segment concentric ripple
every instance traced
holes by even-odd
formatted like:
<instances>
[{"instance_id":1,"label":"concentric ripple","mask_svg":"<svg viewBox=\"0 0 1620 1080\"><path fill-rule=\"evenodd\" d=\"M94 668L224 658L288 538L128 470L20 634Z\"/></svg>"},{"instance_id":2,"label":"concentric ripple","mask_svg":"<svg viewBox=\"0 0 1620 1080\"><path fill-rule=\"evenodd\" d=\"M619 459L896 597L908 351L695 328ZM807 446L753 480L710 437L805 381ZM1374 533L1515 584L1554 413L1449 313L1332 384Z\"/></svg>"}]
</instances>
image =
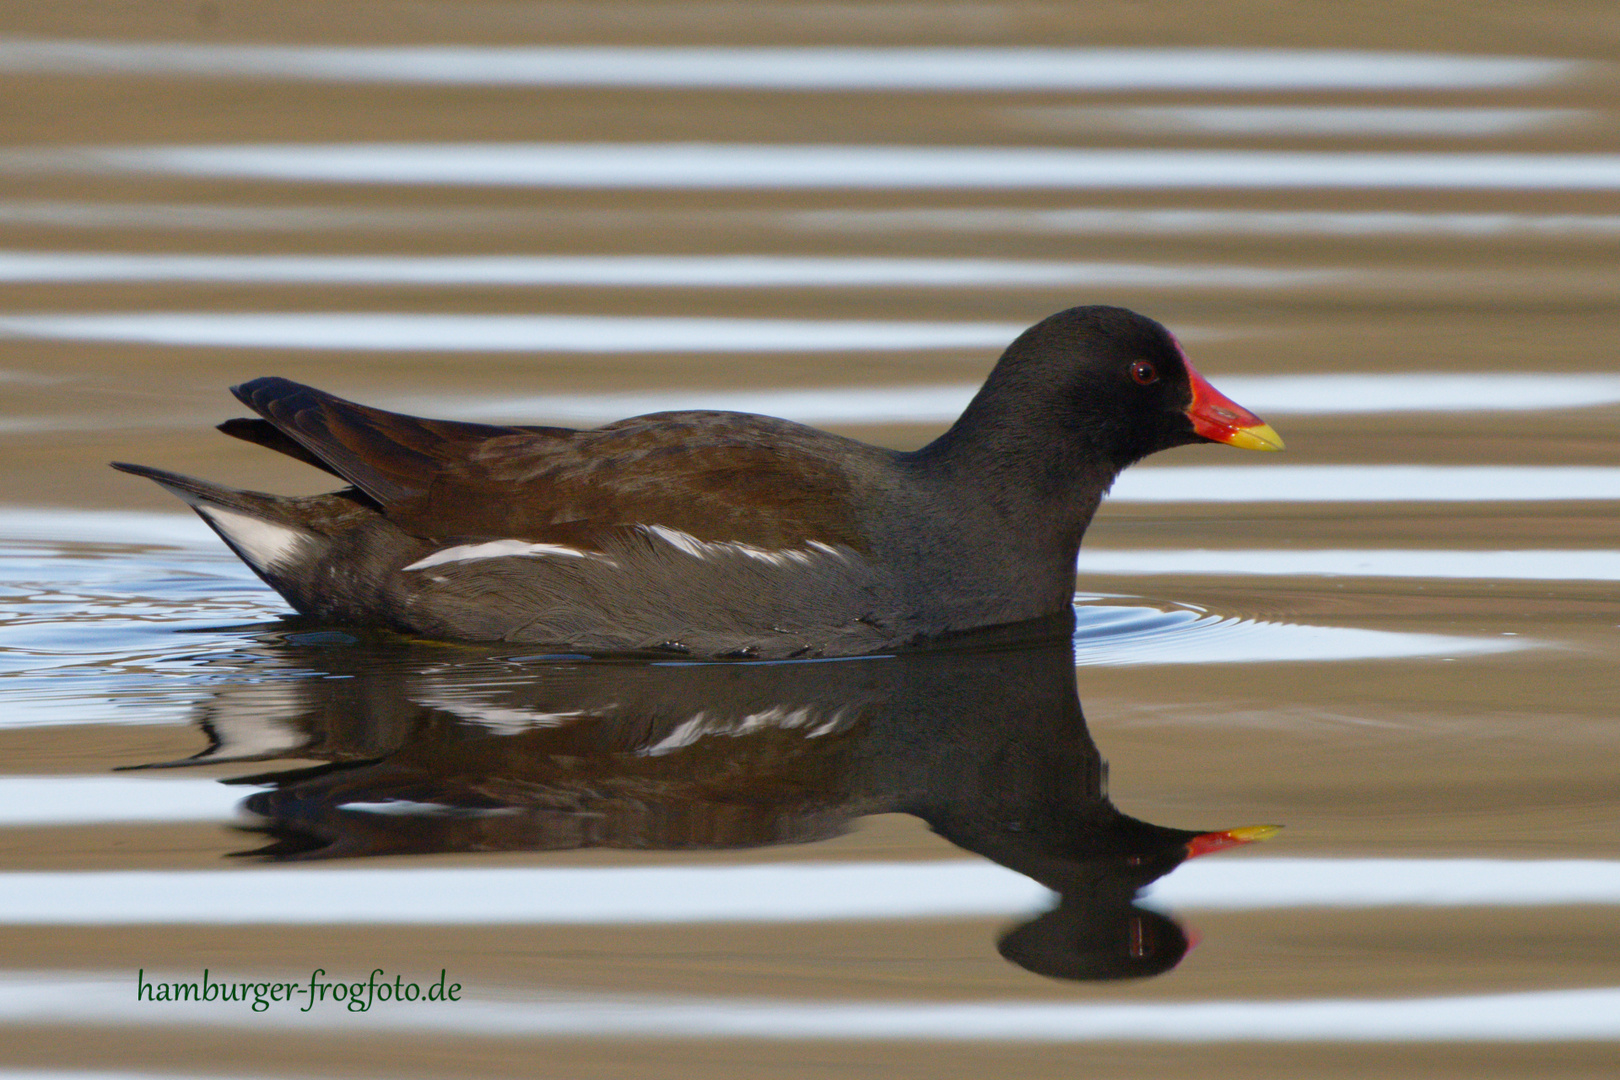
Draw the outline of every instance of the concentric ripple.
<instances>
[{"instance_id":1,"label":"concentric ripple","mask_svg":"<svg viewBox=\"0 0 1620 1080\"><path fill-rule=\"evenodd\" d=\"M1358 660L1471 655L1509 651L1533 645L1525 640L1401 632L1289 623L1221 614L1187 604L1162 600L1149 607L1122 597L1078 597L1076 606L1075 659L1080 666L1119 666L1178 663L1231 663Z\"/></svg>"}]
</instances>

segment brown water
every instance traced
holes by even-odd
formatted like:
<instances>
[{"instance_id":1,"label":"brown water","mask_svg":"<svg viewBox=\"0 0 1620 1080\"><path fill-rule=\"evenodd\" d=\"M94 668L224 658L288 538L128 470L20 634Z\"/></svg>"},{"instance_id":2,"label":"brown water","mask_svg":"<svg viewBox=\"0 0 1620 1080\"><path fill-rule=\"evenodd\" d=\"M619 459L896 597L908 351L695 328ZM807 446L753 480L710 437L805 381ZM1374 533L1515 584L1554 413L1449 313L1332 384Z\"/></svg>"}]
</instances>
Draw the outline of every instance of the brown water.
<instances>
[{"instance_id":1,"label":"brown water","mask_svg":"<svg viewBox=\"0 0 1620 1080\"><path fill-rule=\"evenodd\" d=\"M221 45L1205 47L1352 50L1571 61L1565 68L1448 69L1369 86L1366 62L1313 55L1261 86L1277 58L1133 60L1156 84L995 88L1037 62L1016 62L978 89L624 86L648 58L597 57L591 86L502 84L490 55L472 59L485 84L421 81L432 55L365 82L295 77L262 56L131 54L0 49L6 147L0 155L0 456L0 1023L12 1068L226 1076L977 1076L981 1075L1604 1076L1613 1073L1620 1009L1620 740L1616 250L1620 235L1619 34L1607 4L1299 8L1106 5L259 5L145 11L120 5L12 6L0 24L7 38ZM270 491L319 491L319 475L211 430L238 410L226 386L274 372L378 404L512 421L588 417L625 400L751 395L863 439L914 447L941 429L932 389L976 383L1011 328L1078 302L1123 303L1176 329L1204 374L1265 415L1289 441L1281 459L1204 446L1162 455L1122 484L1086 540L1074 658L1082 720L1060 657L1026 651L801 670L607 667L513 653L367 643L280 621L282 604L159 491L104 467L128 459ZM1280 822L1275 839L1174 869L1146 902L1190 928L1199 943L1170 973L1121 983L1046 979L998 956L996 939L1052 906L1018 846L984 839L988 821L1044 843L1032 806L1067 821L1104 812L1158 824L1199 831ZM654 145L652 163L560 182L591 150L528 154L503 184L470 149L433 150L351 178L297 179L310 157L190 159L88 152L107 147L599 142ZM136 977L190 980L403 978L460 982L463 1001L346 1009L136 1002ZM866 183L797 180L831 151L761 174L757 150L718 164L697 152L683 187L663 143L1006 149L988 160L838 158ZM283 778L271 837L227 826L243 790L212 782L323 762L336 772ZM379 259L493 256L819 257L792 264L381 263ZM1135 152L1106 184L1079 157L1020 187L1030 148ZM1266 376L1476 375L1464 383L1279 384ZM1117 864L1034 874L1063 894L1122 880ZM287 864L227 858L280 839L295 853L380 855ZM222 760L163 772L111 772L200 753ZM1395 465L1452 469L1415 475L1291 470ZM249 320L317 313L384 315L371 323ZM472 317L532 315L605 320L516 324ZM247 257L180 265L111 255ZM1128 896L1076 925L1111 925ZM1481 408L1423 409L1468 392Z\"/></svg>"}]
</instances>

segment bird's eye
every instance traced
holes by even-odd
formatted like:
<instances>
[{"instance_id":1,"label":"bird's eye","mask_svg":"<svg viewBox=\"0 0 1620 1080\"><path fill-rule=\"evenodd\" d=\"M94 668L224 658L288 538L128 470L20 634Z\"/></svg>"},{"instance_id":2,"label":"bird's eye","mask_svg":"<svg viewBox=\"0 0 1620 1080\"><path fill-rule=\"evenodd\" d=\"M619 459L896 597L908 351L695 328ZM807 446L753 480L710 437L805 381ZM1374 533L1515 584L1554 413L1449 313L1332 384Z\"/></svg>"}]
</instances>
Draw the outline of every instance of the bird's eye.
<instances>
[{"instance_id":1,"label":"bird's eye","mask_svg":"<svg viewBox=\"0 0 1620 1080\"><path fill-rule=\"evenodd\" d=\"M1130 365L1130 374L1134 381L1142 385L1147 385L1157 381L1159 377L1155 368L1150 362L1139 360Z\"/></svg>"}]
</instances>

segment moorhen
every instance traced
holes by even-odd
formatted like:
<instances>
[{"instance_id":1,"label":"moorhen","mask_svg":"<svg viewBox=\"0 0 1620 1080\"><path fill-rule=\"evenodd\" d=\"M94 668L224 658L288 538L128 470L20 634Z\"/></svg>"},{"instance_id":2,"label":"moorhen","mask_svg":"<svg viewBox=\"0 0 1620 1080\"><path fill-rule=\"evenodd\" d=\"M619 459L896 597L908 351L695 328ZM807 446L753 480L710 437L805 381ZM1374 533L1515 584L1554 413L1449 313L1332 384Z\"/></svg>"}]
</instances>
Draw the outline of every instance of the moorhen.
<instances>
[{"instance_id":1,"label":"moorhen","mask_svg":"<svg viewBox=\"0 0 1620 1080\"><path fill-rule=\"evenodd\" d=\"M962 416L942 436L915 452L892 451L777 418L718 411L665 412L626 419L592 430L437 421L376 410L282 378L259 378L233 389L262 419L228 420L220 430L302 460L353 485L330 494L294 498L235 490L145 466L113 467L152 479L189 504L254 571L306 617L436 638L534 643L591 653L662 651L711 657L772 658L866 654L926 643L957 632L1051 616L1071 604L1078 547L1099 502L1121 470L1152 452L1205 440L1263 451L1283 448L1271 427L1218 392L1190 366L1174 337L1157 322L1119 307L1091 306L1063 310L1013 340Z\"/></svg>"}]
</instances>

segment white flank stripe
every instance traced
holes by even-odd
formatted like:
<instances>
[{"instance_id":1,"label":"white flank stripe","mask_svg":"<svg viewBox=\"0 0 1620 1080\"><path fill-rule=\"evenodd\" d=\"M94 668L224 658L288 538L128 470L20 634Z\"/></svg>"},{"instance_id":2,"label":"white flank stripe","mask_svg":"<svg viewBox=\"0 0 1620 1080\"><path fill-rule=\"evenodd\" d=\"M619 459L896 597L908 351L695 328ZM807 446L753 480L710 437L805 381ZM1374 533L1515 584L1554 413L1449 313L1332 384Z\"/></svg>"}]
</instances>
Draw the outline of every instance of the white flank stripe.
<instances>
[{"instance_id":1,"label":"white flank stripe","mask_svg":"<svg viewBox=\"0 0 1620 1080\"><path fill-rule=\"evenodd\" d=\"M815 540L807 541L805 547L797 549L767 549L737 541L703 541L683 531L660 525L642 526L644 532L661 540L672 547L690 556L701 559L724 553L738 554L779 567L792 564L807 565L816 555L843 558L837 548Z\"/></svg>"},{"instance_id":2,"label":"white flank stripe","mask_svg":"<svg viewBox=\"0 0 1620 1080\"><path fill-rule=\"evenodd\" d=\"M504 539L473 544L455 546L443 549L403 567L404 571L414 571L451 563L483 560L506 557L537 557L556 556L580 559L592 557L593 553L558 544L534 543L516 539Z\"/></svg>"},{"instance_id":3,"label":"white flank stripe","mask_svg":"<svg viewBox=\"0 0 1620 1080\"><path fill-rule=\"evenodd\" d=\"M1215 150L1127 150L1030 147L955 147L852 145L529 143L377 143L119 147L0 151L0 173L118 173L333 183L430 184L548 188L747 189L971 190L1180 188L1293 189L1301 188L1514 190L1620 190L1620 154L1382 153Z\"/></svg>"},{"instance_id":4,"label":"white flank stripe","mask_svg":"<svg viewBox=\"0 0 1620 1080\"><path fill-rule=\"evenodd\" d=\"M0 874L0 925L480 924L662 924L735 921L773 923L835 920L998 917L1037 912L1053 900L1051 892L1020 874L985 861L950 860L933 862L813 862L732 866L452 869L447 868L249 867L229 870L18 872ZM1592 860L1234 858L1191 862L1152 886L1147 895L1157 904L1177 909L1247 911L1304 908L1620 905L1620 862Z\"/></svg>"},{"instance_id":5,"label":"white flank stripe","mask_svg":"<svg viewBox=\"0 0 1620 1080\"><path fill-rule=\"evenodd\" d=\"M1244 466L1174 467L1139 467L1126 471L1117 482L1110 497L1113 501L1175 503L1275 502L1500 501L1620 500L1620 467L1544 466L1293 465L1269 464Z\"/></svg>"},{"instance_id":6,"label":"white flank stripe","mask_svg":"<svg viewBox=\"0 0 1620 1080\"><path fill-rule=\"evenodd\" d=\"M645 528L646 532L688 555L701 558L704 554L707 545L688 534L678 530L659 525L652 525Z\"/></svg>"},{"instance_id":7,"label":"white flank stripe","mask_svg":"<svg viewBox=\"0 0 1620 1080\"><path fill-rule=\"evenodd\" d=\"M348 256L226 256L0 251L0 282L125 282L170 281L368 285L471 285L718 288L853 287L1007 288L1049 286L1248 289L1342 284L1358 275L1347 271L1208 265L1024 262L965 259L909 259L748 256L476 256L454 257Z\"/></svg>"},{"instance_id":8,"label":"white flank stripe","mask_svg":"<svg viewBox=\"0 0 1620 1080\"><path fill-rule=\"evenodd\" d=\"M954 323L571 316L427 315L408 313L257 314L253 313L134 313L118 314L0 316L0 333L26 337L208 347L449 351L585 352L791 352L1002 348L1026 328L1014 323Z\"/></svg>"},{"instance_id":9,"label":"white flank stripe","mask_svg":"<svg viewBox=\"0 0 1620 1080\"><path fill-rule=\"evenodd\" d=\"M1016 91L1454 89L1534 85L1574 75L1589 65L1559 59L1323 50L799 47L795 48L499 47L457 46L397 47L311 47L16 39L0 42L0 69L16 72L84 72L333 81L487 85L686 87L825 91L830 90Z\"/></svg>"},{"instance_id":10,"label":"white flank stripe","mask_svg":"<svg viewBox=\"0 0 1620 1080\"><path fill-rule=\"evenodd\" d=\"M1556 549L1501 551L1435 550L1117 550L1084 548L1077 564L1080 574L1321 576L1553 581L1620 581L1620 551Z\"/></svg>"}]
</instances>

